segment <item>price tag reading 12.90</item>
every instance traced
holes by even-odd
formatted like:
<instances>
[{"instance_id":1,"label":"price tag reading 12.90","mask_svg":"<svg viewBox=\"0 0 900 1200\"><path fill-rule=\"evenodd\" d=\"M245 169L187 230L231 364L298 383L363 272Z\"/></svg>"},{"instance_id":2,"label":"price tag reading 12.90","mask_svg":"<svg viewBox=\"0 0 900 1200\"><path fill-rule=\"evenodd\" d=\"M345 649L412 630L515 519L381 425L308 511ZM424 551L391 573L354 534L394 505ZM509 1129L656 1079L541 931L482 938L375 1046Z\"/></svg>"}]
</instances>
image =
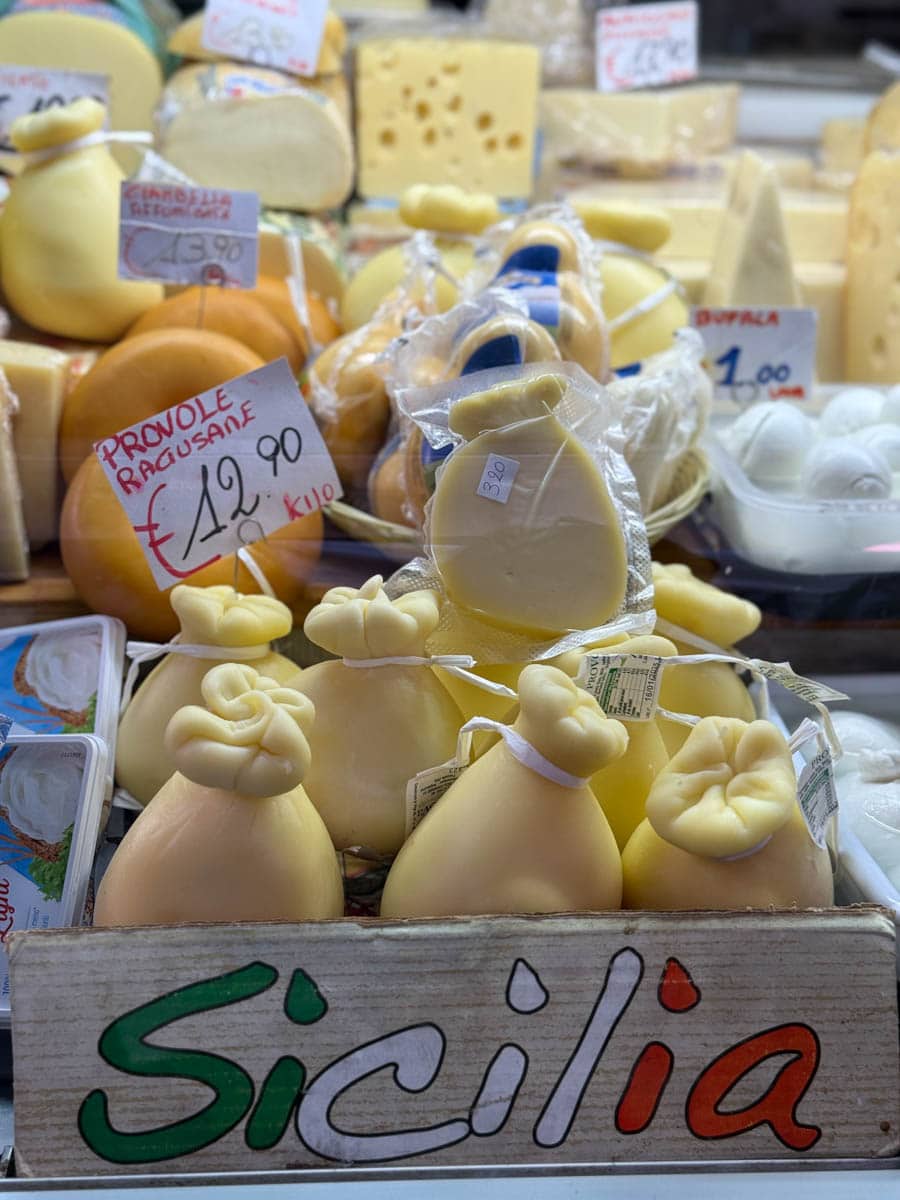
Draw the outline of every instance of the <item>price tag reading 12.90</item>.
<instances>
[{"instance_id":1,"label":"price tag reading 12.90","mask_svg":"<svg viewBox=\"0 0 900 1200\"><path fill-rule=\"evenodd\" d=\"M816 357L817 312L810 308L698 308L691 311L691 323L702 335L706 350L706 364L714 383L717 397L745 407L759 400L785 400L803 402L811 399Z\"/></svg>"},{"instance_id":2,"label":"price tag reading 12.90","mask_svg":"<svg viewBox=\"0 0 900 1200\"><path fill-rule=\"evenodd\" d=\"M142 280L149 279L171 283L253 288L257 282L259 200L256 193L173 184L127 181L121 187L119 250L119 277Z\"/></svg>"},{"instance_id":3,"label":"price tag reading 12.90","mask_svg":"<svg viewBox=\"0 0 900 1200\"><path fill-rule=\"evenodd\" d=\"M245 541L253 541L321 508L342 495L335 467L285 359L280 359L176 405L97 443L94 448L116 494L137 534L158 586L163 590L235 551Z\"/></svg>"}]
</instances>

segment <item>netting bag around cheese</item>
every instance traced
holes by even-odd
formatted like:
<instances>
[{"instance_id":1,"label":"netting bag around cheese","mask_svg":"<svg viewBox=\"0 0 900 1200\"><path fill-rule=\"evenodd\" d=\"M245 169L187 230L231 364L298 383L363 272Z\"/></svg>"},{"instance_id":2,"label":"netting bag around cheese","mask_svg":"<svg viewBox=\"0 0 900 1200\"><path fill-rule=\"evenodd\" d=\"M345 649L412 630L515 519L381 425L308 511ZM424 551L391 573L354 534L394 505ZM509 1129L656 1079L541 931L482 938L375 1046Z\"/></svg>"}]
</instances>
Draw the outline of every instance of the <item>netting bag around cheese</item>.
<instances>
[{"instance_id":1,"label":"netting bag around cheese","mask_svg":"<svg viewBox=\"0 0 900 1200\"><path fill-rule=\"evenodd\" d=\"M573 648L622 634L650 632L655 620L650 556L637 487L623 454L625 434L604 390L576 365L551 362L502 367L427 388L398 390L399 410L416 425L432 448L450 451L437 470L435 492L425 508L425 555L396 572L387 588L394 597L424 586L438 590L443 598L440 621L427 644L428 654L468 654L483 664L543 660Z\"/></svg>"}]
</instances>

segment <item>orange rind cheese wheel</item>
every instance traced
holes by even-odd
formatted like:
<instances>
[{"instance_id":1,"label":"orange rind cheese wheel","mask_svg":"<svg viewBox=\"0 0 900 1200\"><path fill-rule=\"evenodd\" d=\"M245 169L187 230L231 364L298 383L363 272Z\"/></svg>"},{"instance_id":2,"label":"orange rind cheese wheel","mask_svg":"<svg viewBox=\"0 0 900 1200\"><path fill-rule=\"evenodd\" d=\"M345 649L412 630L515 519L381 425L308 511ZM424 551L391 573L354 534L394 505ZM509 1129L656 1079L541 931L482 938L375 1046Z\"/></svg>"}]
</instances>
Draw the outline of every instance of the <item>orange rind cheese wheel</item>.
<instances>
[{"instance_id":1,"label":"orange rind cheese wheel","mask_svg":"<svg viewBox=\"0 0 900 1200\"><path fill-rule=\"evenodd\" d=\"M80 381L65 401L59 433L59 455L65 481L70 483L82 461L90 455L96 442L211 388L264 365L263 359L241 342L218 333L195 329L158 329L128 338L109 349Z\"/></svg>"},{"instance_id":2,"label":"orange rind cheese wheel","mask_svg":"<svg viewBox=\"0 0 900 1200\"><path fill-rule=\"evenodd\" d=\"M299 345L303 348L304 358L308 356L307 334L296 313L286 280L272 276L259 275L256 288L246 294L257 300L289 330ZM313 293L307 292L306 297L307 309L313 335L317 343L323 347L334 341L341 333L341 329L323 301Z\"/></svg>"},{"instance_id":3,"label":"orange rind cheese wheel","mask_svg":"<svg viewBox=\"0 0 900 1200\"><path fill-rule=\"evenodd\" d=\"M145 313L127 330L126 339L151 330L181 328L213 331L241 341L267 362L286 356L293 371L298 373L305 360L304 341L298 341L291 331L258 299L234 289L223 289L216 287L191 287L168 298Z\"/></svg>"},{"instance_id":4,"label":"orange rind cheese wheel","mask_svg":"<svg viewBox=\"0 0 900 1200\"><path fill-rule=\"evenodd\" d=\"M179 622L170 605L170 589L158 589L141 545L96 456L91 456L82 463L67 493L63 507L60 540L63 563L80 598L93 611L121 618L134 638L166 642L179 632ZM316 512L288 524L247 548L277 595L301 622L312 602L306 598L305 585L320 558L323 524L321 512ZM231 555L181 581L196 586L231 585L243 594L260 593L259 585L243 563Z\"/></svg>"}]
</instances>

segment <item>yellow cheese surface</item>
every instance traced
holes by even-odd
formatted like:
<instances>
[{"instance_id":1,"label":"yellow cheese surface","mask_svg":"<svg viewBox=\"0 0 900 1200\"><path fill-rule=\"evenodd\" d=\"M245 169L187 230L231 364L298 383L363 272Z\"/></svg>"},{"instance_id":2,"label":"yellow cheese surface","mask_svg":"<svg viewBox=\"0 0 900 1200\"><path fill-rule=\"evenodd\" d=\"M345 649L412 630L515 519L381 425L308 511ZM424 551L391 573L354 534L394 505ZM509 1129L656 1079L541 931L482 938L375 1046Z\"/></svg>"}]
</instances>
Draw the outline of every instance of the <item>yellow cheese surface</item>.
<instances>
[{"instance_id":1,"label":"yellow cheese surface","mask_svg":"<svg viewBox=\"0 0 900 1200\"><path fill-rule=\"evenodd\" d=\"M421 183L452 184L506 198L527 198L531 193L541 54L536 47L499 41L423 38L380 38L362 42L357 51L357 139L359 158L358 190L364 197L398 197L408 186Z\"/></svg>"},{"instance_id":2,"label":"yellow cheese surface","mask_svg":"<svg viewBox=\"0 0 900 1200\"><path fill-rule=\"evenodd\" d=\"M58 432L63 403L69 382L70 363L69 356L61 352L26 343L2 340L0 344L0 366L19 401L20 409L14 425L14 440L22 491L22 502L28 538L32 551L57 538L59 509L61 503L58 457Z\"/></svg>"},{"instance_id":3,"label":"yellow cheese surface","mask_svg":"<svg viewBox=\"0 0 900 1200\"><path fill-rule=\"evenodd\" d=\"M866 156L851 194L850 226L847 257L847 281L845 331L845 367L848 380L894 384L900 379L900 289L897 282L900 271L900 155L879 151Z\"/></svg>"},{"instance_id":4,"label":"yellow cheese surface","mask_svg":"<svg viewBox=\"0 0 900 1200\"><path fill-rule=\"evenodd\" d=\"M28 543L25 528L18 470L13 442L13 426L18 410L18 403L10 391L4 376L0 372L0 582L14 582L27 579L29 566Z\"/></svg>"},{"instance_id":5,"label":"yellow cheese surface","mask_svg":"<svg viewBox=\"0 0 900 1200\"><path fill-rule=\"evenodd\" d=\"M866 120L862 118L832 118L824 123L820 132L819 155L822 168L827 172L855 174L861 164L865 151Z\"/></svg>"}]
</instances>

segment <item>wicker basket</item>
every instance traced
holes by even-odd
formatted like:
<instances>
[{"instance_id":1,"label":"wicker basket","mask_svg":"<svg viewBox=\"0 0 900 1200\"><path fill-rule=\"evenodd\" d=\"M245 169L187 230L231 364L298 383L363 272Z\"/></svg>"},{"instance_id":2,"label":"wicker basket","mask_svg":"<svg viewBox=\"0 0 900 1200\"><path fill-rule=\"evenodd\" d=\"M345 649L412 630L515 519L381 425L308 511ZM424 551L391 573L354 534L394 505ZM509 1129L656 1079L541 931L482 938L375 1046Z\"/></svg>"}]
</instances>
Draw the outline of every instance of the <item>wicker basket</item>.
<instances>
[{"instance_id":1,"label":"wicker basket","mask_svg":"<svg viewBox=\"0 0 900 1200\"><path fill-rule=\"evenodd\" d=\"M333 523L352 538L374 544L388 557L397 561L406 562L422 550L422 537L418 530L383 520L343 502L335 501L325 511ZM646 521L649 543L653 545L696 508L708 487L709 479L709 466L705 454L697 447L685 453L676 469L671 496L663 506L649 514Z\"/></svg>"}]
</instances>

